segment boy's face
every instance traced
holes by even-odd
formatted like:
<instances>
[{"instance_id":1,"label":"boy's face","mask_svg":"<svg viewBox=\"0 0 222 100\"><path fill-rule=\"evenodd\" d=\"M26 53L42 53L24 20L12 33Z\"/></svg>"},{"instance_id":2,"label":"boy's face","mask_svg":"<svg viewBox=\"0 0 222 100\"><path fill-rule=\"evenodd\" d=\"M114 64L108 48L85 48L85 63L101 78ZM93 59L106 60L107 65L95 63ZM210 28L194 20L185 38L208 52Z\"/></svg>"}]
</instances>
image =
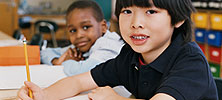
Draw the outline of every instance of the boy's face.
<instances>
[{"instance_id":1,"label":"boy's face","mask_svg":"<svg viewBox=\"0 0 222 100\"><path fill-rule=\"evenodd\" d=\"M70 38L70 42L78 48L82 52L87 52L99 37L100 37L106 32L107 26L106 28L106 23L105 21L97 22L93 15L93 11L92 13L91 9L74 9L67 17L67 28Z\"/></svg>"},{"instance_id":2,"label":"boy's face","mask_svg":"<svg viewBox=\"0 0 222 100\"><path fill-rule=\"evenodd\" d=\"M174 28L175 27L171 25L171 18L166 9L161 9L155 7L145 8L133 6L126 8L122 8L119 18L119 21L121 34L123 38L132 48L135 51L142 54L142 56L148 55L155 58L156 57L164 51L169 45L171 41L171 37L173 33Z\"/></svg>"}]
</instances>

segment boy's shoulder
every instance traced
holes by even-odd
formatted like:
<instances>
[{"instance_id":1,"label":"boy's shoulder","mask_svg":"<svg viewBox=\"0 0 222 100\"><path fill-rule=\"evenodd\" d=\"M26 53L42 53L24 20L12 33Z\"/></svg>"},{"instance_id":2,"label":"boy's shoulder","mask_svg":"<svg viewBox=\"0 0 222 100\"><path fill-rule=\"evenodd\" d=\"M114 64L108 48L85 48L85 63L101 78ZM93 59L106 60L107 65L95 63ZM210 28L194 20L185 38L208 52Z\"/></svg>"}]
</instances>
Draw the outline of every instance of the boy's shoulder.
<instances>
[{"instance_id":1,"label":"boy's shoulder","mask_svg":"<svg viewBox=\"0 0 222 100\"><path fill-rule=\"evenodd\" d=\"M104 47L105 46L114 47L118 46L123 47L121 46L125 43L124 42L119 35L115 32L111 32L107 30L107 31L102 37L98 38L94 44L94 46L103 46Z\"/></svg>"},{"instance_id":2,"label":"boy's shoulder","mask_svg":"<svg viewBox=\"0 0 222 100\"><path fill-rule=\"evenodd\" d=\"M102 38L106 39L117 40L121 39L120 35L119 34L115 32L110 32L108 29L105 34L101 37L98 39Z\"/></svg>"},{"instance_id":3,"label":"boy's shoulder","mask_svg":"<svg viewBox=\"0 0 222 100\"><path fill-rule=\"evenodd\" d=\"M186 43L183 47L182 45L181 51L182 50L185 52L192 54L197 53L201 53L202 55L202 52L200 48L196 42L190 42Z\"/></svg>"}]
</instances>

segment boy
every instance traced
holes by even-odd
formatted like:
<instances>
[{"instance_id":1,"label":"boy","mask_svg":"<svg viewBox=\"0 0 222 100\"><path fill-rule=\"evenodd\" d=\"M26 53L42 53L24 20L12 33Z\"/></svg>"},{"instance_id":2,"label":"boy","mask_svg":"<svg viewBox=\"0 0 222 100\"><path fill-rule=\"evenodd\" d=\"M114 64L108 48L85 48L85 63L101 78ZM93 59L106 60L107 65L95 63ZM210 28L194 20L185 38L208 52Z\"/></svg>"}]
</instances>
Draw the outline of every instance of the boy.
<instances>
[{"instance_id":1,"label":"boy","mask_svg":"<svg viewBox=\"0 0 222 100\"><path fill-rule=\"evenodd\" d=\"M43 90L42 90L37 86L29 82L25 82L26 86L19 90L18 97L21 99L27 99L27 88L30 88L34 93L38 93L35 100L39 98L49 99L61 99L75 95L83 91L94 89L88 96L91 100L128 100L129 98L121 97L110 88L118 85L122 85L138 99L155 100L218 100L216 86L207 62L201 50L195 42L191 42L192 29L190 16L194 9L190 0L117 0L116 5L116 11L115 13L119 21L121 35L127 44L122 49L119 55L115 58L99 65L90 71L76 76L68 77L59 81L53 85ZM64 92L59 94L55 92L59 90Z\"/></svg>"},{"instance_id":2,"label":"boy","mask_svg":"<svg viewBox=\"0 0 222 100\"><path fill-rule=\"evenodd\" d=\"M66 75L70 76L86 72L93 68L98 64L104 62L109 59L116 57L119 53L121 48L124 44L120 37L117 33L108 31L106 22L103 16L102 10L96 2L88 0L84 0L86 1L77 1L70 5L68 9L67 10L66 18L67 24L67 29L69 33L70 37L70 41L73 45L63 48L47 48L46 50L42 50L41 53L41 59L42 63L52 65L63 65L64 67L64 71Z\"/></svg>"}]
</instances>

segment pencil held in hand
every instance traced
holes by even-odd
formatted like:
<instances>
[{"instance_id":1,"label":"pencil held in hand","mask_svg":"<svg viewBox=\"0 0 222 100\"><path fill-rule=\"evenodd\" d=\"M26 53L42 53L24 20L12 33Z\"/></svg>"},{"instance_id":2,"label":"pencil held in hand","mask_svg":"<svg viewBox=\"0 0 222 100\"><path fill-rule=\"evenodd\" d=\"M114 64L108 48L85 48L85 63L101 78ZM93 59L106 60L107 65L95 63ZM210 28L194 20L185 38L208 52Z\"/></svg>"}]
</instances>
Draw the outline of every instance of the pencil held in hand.
<instances>
[{"instance_id":1,"label":"pencil held in hand","mask_svg":"<svg viewBox=\"0 0 222 100\"><path fill-rule=\"evenodd\" d=\"M23 39L24 49L25 59L26 67L27 79L30 83L31 82L30 75L29 67L28 60L27 47L27 45L26 38ZM32 92L29 88L29 95L31 99L32 97Z\"/></svg>"}]
</instances>

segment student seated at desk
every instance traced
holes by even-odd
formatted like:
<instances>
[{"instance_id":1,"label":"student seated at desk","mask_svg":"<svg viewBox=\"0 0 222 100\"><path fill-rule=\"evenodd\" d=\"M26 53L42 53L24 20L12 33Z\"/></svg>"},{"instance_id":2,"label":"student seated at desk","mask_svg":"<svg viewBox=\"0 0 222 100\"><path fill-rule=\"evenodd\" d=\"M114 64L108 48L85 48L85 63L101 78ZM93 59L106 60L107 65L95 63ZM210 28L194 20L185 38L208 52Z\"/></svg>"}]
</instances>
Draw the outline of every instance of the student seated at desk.
<instances>
[{"instance_id":1,"label":"student seated at desk","mask_svg":"<svg viewBox=\"0 0 222 100\"><path fill-rule=\"evenodd\" d=\"M111 32L107 29L107 25L105 20L101 9L96 2L92 1L77 1L72 4L69 7L67 11L66 17L67 23L67 27L72 45L64 48L48 48L46 49L41 51L41 62L46 64L53 65L58 65L62 64L64 67L64 72L69 76L78 74L89 71L89 70L93 68L97 65L109 59L116 57L119 53L124 43L120 36L115 32Z\"/></svg>"},{"instance_id":2,"label":"student seated at desk","mask_svg":"<svg viewBox=\"0 0 222 100\"><path fill-rule=\"evenodd\" d=\"M127 100L131 98L125 98L117 94L111 87L122 85L138 99L155 100L218 100L217 92L215 83L207 61L203 53L196 43L192 41L192 28L191 13L196 10L192 5L191 0L117 0L115 14L118 18L119 22L121 35L126 42L126 44L122 49L119 55L114 59L112 59L98 65L89 72L83 73L75 76L67 77L61 80L47 88L43 89L43 90L31 82L25 82L26 87L21 88L18 94L19 99L25 100L29 100L27 89L32 89L34 96L34 100L58 100L77 95L78 93L92 89L95 89L87 96L92 100Z\"/></svg>"}]
</instances>

